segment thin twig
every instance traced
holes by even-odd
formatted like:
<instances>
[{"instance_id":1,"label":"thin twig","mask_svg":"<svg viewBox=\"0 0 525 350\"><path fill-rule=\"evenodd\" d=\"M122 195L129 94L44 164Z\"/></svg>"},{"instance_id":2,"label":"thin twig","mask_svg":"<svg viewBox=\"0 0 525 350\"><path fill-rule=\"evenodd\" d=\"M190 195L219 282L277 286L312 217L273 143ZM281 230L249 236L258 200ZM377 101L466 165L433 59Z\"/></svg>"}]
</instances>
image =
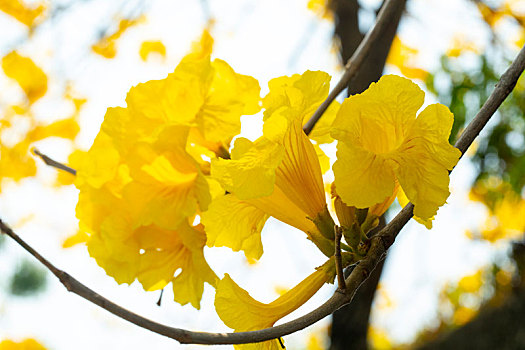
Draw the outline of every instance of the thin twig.
<instances>
[{"instance_id":1,"label":"thin twig","mask_svg":"<svg viewBox=\"0 0 525 350\"><path fill-rule=\"evenodd\" d=\"M342 292L346 291L346 287L342 263L341 248L342 228L336 224L334 227L335 236L334 241L335 239L335 245L334 243L335 249L334 255L335 261L336 272L338 283L338 290Z\"/></svg>"},{"instance_id":2,"label":"thin twig","mask_svg":"<svg viewBox=\"0 0 525 350\"><path fill-rule=\"evenodd\" d=\"M345 66L345 72L337 84L303 127L304 132L308 135L313 129L315 125L329 106L335 99L349 84L359 70L362 63L369 53L371 48L382 35L389 23L397 7L402 6L403 0L386 0L378 14L377 19L373 27L367 33Z\"/></svg>"},{"instance_id":3,"label":"thin twig","mask_svg":"<svg viewBox=\"0 0 525 350\"><path fill-rule=\"evenodd\" d=\"M350 302L360 286L384 257L387 250L394 242L400 231L413 215L413 204L409 203L379 233L371 238L371 245L367 254L357 265L345 281L346 287L346 293L334 293L331 298L319 307L307 314L289 322L270 328L255 331L232 333L216 333L198 332L166 326L138 315L104 298L65 272L58 269L25 242L0 220L0 231L8 235L52 272L68 290L112 313L119 317L146 329L173 339L185 344L238 344L259 342L278 338L296 332L309 326L329 315L342 306ZM464 153L506 97L512 90L525 67L525 46L512 64L502 76L495 89L473 120L464 131L455 146Z\"/></svg>"},{"instance_id":4,"label":"thin twig","mask_svg":"<svg viewBox=\"0 0 525 350\"><path fill-rule=\"evenodd\" d=\"M160 307L162 302L162 300L164 289L162 289L160 293L159 298L156 304Z\"/></svg>"},{"instance_id":5,"label":"thin twig","mask_svg":"<svg viewBox=\"0 0 525 350\"><path fill-rule=\"evenodd\" d=\"M34 154L38 156L43 160L45 164L67 172L73 175L76 175L76 170L55 160L44 154L39 151L39 150L35 148L32 150Z\"/></svg>"}]
</instances>

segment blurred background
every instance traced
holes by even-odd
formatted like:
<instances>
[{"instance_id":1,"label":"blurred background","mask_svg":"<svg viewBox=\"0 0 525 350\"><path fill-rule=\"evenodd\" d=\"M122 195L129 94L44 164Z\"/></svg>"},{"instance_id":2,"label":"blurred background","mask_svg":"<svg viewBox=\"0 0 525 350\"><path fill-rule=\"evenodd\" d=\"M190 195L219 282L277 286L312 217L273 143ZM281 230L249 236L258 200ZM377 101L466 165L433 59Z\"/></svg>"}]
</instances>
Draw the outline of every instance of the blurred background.
<instances>
[{"instance_id":1,"label":"blurred background","mask_svg":"<svg viewBox=\"0 0 525 350\"><path fill-rule=\"evenodd\" d=\"M68 157L89 148L98 131L107 107L124 106L127 90L138 83L167 77L206 28L215 39L213 57L226 60L238 73L254 76L260 83L263 97L268 91L267 82L275 77L319 69L331 74L333 86L341 75L343 66L374 21L383 1L331 0L256 1L78 0L60 1L0 0L0 217L48 259L102 295L142 315L173 326L205 331L228 331L216 315L213 306L214 290L206 284L201 311L174 303L167 288L158 307L159 292L145 292L139 284L118 285L89 257L74 213L78 194L71 175L47 166L30 152L34 148L67 165ZM385 261L359 291L352 304L307 330L285 337L288 349L494 348L505 349L525 348L525 243L525 204L523 188L525 184L525 83L522 79L452 174L449 203L440 209L431 231L412 221L405 227ZM439 102L448 106L456 116L450 142L453 143L487 98L501 74L525 42L525 0L407 0L392 20L386 34L374 48L346 94L360 93L386 72L412 78L426 93L425 104ZM180 346L173 341L131 325L67 292L58 281L12 241L0 235L0 350L21 342L35 349L166 349ZM205 248L206 258L219 277L226 271L258 300L270 302L283 290L292 287L323 262L323 257L297 230L271 219L262 232L266 252L257 264L249 264L242 254L223 248ZM242 136L255 140L262 132L262 114L243 118ZM314 308L331 295L334 286L326 285L309 303L280 322L287 321ZM325 145L324 149L334 162L335 145ZM400 208L396 203L386 215L387 222ZM325 179L328 184L334 178L328 173Z\"/></svg>"}]
</instances>

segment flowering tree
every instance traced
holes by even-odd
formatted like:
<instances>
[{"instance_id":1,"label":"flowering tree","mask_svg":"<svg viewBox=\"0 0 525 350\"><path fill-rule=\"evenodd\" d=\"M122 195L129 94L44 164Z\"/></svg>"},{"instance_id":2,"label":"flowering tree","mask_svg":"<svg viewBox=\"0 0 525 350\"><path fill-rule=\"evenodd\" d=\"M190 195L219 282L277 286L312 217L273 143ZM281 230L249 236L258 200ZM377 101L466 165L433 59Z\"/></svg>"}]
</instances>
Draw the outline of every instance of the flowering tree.
<instances>
[{"instance_id":1,"label":"flowering tree","mask_svg":"<svg viewBox=\"0 0 525 350\"><path fill-rule=\"evenodd\" d=\"M301 330L351 302L356 292L383 259L402 228L412 217L427 228L449 196L449 173L512 90L525 66L525 50L520 51L472 120L461 133L453 147L449 141L459 129L449 108L441 103L431 104L418 113L425 101L425 94L412 80L394 75L380 76L391 45L401 51L394 35L406 1L386 0L374 25L353 50L341 79L330 92L330 75L317 70L271 79L268 94L261 99L259 84L255 78L237 73L227 62L213 57L213 39L207 29L168 77L139 84L128 91L125 107L108 108L96 138L88 152L74 152L66 166L37 151L33 151L48 164L68 173L80 193L76 210L80 230L69 243L84 241L92 258L119 284L138 281L146 291L161 290L171 283L175 302L199 309L205 282L216 289L214 305L218 315L234 333L205 333L170 327L140 316L109 301L58 268L18 236L6 223L0 220L0 228L50 270L68 290L132 323L185 344L240 344L239 348L276 349L283 347L282 336ZM294 287L269 304L258 302L227 274L219 277L204 257L204 247L226 247L243 252L248 260L257 261L264 252L260 234L269 216L301 230L325 257L325 262ZM73 138L79 130L74 118L84 102L79 98L69 97L76 109L71 117L49 125L33 125L23 143L2 151L2 176L18 179L36 172L31 161L16 162L24 158L32 142L50 136ZM47 78L31 60L13 51L2 62L5 73L17 82L27 96L28 108L46 92ZM388 40L375 82L339 103L335 99L353 80L368 71L366 66L382 40ZM274 327L275 323L305 303L327 282L338 285L334 295L317 309L297 319ZM105 36L91 48L98 54L110 58L115 56L115 40L138 20L122 20L115 32ZM239 136L242 117L263 111L263 134L254 141ZM337 142L337 158L331 168L335 178L332 184L323 184L323 175L330 167L320 145ZM10 10L21 4L15 1L3 10L29 26L39 13ZM397 197L403 208L388 224L380 226L381 218ZM151 41L141 45L141 56L147 57L150 52L164 53L162 44ZM405 77L426 72L401 64ZM339 2L334 0L332 10L337 15ZM10 157L16 150L24 157Z\"/></svg>"}]
</instances>

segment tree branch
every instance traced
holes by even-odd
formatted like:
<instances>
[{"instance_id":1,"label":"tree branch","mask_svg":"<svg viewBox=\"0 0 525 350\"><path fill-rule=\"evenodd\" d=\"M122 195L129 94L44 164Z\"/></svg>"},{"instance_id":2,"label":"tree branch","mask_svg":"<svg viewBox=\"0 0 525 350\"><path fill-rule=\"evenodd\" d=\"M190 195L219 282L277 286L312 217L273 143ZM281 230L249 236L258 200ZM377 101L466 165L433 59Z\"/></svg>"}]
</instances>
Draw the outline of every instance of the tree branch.
<instances>
[{"instance_id":1,"label":"tree branch","mask_svg":"<svg viewBox=\"0 0 525 350\"><path fill-rule=\"evenodd\" d=\"M218 333L198 332L166 326L143 317L121 307L98 294L65 272L57 268L24 241L8 226L0 219L0 231L6 234L32 255L52 272L68 290L74 293L119 317L146 329L176 340L184 344L238 344L259 342L274 339L296 332L309 326L329 315L342 306L350 302L359 287L383 258L387 250L394 242L400 231L413 215L413 204L409 203L379 233L371 238L371 246L365 258L360 261L345 282L346 290L344 294L337 292L321 306L301 317L283 324L270 328L255 331L232 333ZM495 89L473 120L464 131L455 146L464 153L497 109L512 90L525 67L525 47L523 47L513 63L502 76ZM390 0L388 4L392 4L395 0Z\"/></svg>"},{"instance_id":2,"label":"tree branch","mask_svg":"<svg viewBox=\"0 0 525 350\"><path fill-rule=\"evenodd\" d=\"M308 121L303 128L304 132L308 135L312 130L319 119L329 106L342 91L347 88L349 83L359 70L363 62L369 53L371 48L381 37L388 26L391 19L395 14L397 9L404 5L405 0L386 0L377 17L377 20L371 30L369 30L345 66L345 72L334 88Z\"/></svg>"},{"instance_id":3,"label":"tree branch","mask_svg":"<svg viewBox=\"0 0 525 350\"><path fill-rule=\"evenodd\" d=\"M73 175L76 175L76 170L55 160L40 152L38 149L34 148L32 151L35 155L39 156L44 162L45 164L67 172Z\"/></svg>"}]
</instances>

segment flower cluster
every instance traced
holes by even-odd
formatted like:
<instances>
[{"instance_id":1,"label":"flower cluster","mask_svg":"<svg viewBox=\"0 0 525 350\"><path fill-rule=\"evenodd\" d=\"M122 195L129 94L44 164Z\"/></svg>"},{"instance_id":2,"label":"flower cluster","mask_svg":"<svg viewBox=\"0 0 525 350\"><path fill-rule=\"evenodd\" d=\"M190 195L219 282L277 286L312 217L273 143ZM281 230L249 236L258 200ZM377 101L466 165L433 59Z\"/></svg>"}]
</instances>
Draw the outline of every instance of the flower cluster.
<instances>
[{"instance_id":1,"label":"flower cluster","mask_svg":"<svg viewBox=\"0 0 525 350\"><path fill-rule=\"evenodd\" d=\"M220 318L235 331L248 331L271 326L278 320L298 308L326 283L331 283L335 277L334 246L335 229L339 224L344 234L342 261L346 267L366 254L369 233L398 194L415 204L414 214L427 225L448 196L449 173L461 154L447 142L454 116L440 104L427 106L416 118L425 94L410 80L394 76L385 76L362 94L347 98L341 105L334 101L308 137L303 131L303 125L328 95L330 76L322 71L271 79L269 94L260 101L258 82L253 78L235 73L225 61L210 59L212 40L206 32L201 41L166 79L140 84L130 90L126 99L127 108L109 108L94 144L78 165L76 184L80 191L77 213L82 230L88 234L87 245L91 255L118 283L130 283L137 279L147 291L159 289L172 282L176 302L189 303L198 308L205 281L216 288L215 306ZM227 275L219 279L205 261L203 247L225 246L244 253L248 259L257 260L263 253L261 232L268 217L273 217L300 230L328 258L325 263L295 287L270 304L257 302ZM263 104L263 135L254 141L237 136L230 151L230 143L240 132L240 116L258 113ZM326 156L318 145L337 141L337 159L333 167L335 181L331 187L332 201L328 200L322 175L329 168ZM249 346L255 348L280 348L275 340Z\"/></svg>"}]
</instances>

